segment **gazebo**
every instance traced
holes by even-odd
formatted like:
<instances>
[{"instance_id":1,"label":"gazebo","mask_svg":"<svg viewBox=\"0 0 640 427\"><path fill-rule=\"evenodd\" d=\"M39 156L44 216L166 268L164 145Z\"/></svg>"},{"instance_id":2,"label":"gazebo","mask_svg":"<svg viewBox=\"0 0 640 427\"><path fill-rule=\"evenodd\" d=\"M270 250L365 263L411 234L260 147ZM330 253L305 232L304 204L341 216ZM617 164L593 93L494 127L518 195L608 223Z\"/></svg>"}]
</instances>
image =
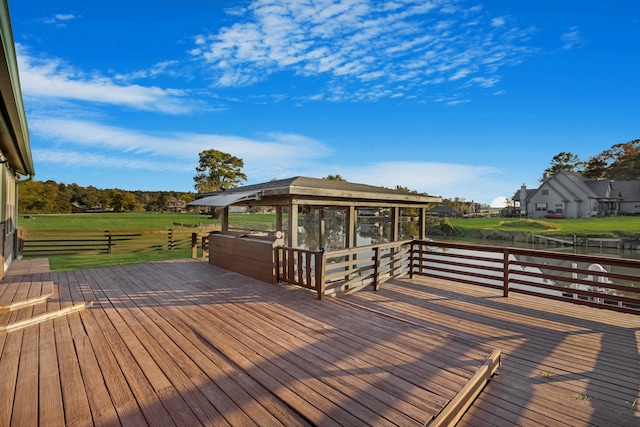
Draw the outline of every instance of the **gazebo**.
<instances>
[{"instance_id":1,"label":"gazebo","mask_svg":"<svg viewBox=\"0 0 640 427\"><path fill-rule=\"evenodd\" d=\"M288 213L308 212L312 210L318 210L318 237L319 247L324 247L325 235L324 219L326 210L337 209L344 211L344 248L356 247L356 227L359 209L363 215L388 217L390 222L389 241L398 240L401 209L410 209L415 210L418 223L418 235L413 237L425 238L425 210L429 206L442 201L441 197L427 196L380 187L342 181L304 177L294 177L214 192L190 203L197 206L222 207L222 232L229 231L229 206L272 206L276 208L276 229L285 233L287 246L294 248L300 245L298 215L288 215L288 223L284 230L283 212L286 208Z\"/></svg>"}]
</instances>

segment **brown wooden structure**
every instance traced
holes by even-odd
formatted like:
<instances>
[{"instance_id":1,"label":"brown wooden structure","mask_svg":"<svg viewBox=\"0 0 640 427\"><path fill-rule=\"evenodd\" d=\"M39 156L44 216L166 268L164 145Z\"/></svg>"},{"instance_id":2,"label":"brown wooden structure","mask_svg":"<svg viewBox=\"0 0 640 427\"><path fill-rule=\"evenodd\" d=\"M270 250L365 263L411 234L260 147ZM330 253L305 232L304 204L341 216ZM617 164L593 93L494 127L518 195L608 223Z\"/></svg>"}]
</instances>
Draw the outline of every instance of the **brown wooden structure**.
<instances>
[{"instance_id":1,"label":"brown wooden structure","mask_svg":"<svg viewBox=\"0 0 640 427\"><path fill-rule=\"evenodd\" d=\"M414 208L419 210L419 238L425 237L425 209L429 206L442 201L441 197L435 197L415 194L379 187L342 181L304 177L293 177L293 178L278 180L235 188L208 194L189 205L223 207L222 230L229 230L228 216L229 206L275 206L277 215L276 231L284 231L288 247L298 247L298 215L289 215L286 229L284 229L283 212L296 213L313 208L320 210L319 232L319 241L324 242L324 231L323 210L331 208L344 208L346 212L346 237L345 248L355 247L357 209L378 210L386 210L390 213L392 226L390 241L398 240L398 230L401 208Z\"/></svg>"}]
</instances>

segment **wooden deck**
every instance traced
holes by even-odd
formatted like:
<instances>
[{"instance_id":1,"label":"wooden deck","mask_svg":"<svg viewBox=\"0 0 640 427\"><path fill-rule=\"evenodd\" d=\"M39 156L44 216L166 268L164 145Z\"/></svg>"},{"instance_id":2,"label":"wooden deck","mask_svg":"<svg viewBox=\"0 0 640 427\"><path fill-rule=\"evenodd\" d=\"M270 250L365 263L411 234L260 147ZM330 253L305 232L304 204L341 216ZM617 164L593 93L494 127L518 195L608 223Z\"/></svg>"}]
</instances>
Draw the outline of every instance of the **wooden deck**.
<instances>
[{"instance_id":1,"label":"wooden deck","mask_svg":"<svg viewBox=\"0 0 640 427\"><path fill-rule=\"evenodd\" d=\"M458 393L487 358L492 348L473 342L332 301L318 302L310 291L287 286L270 285L214 267L202 261L186 260L56 273L10 276L1 284L0 305L51 294L50 300L0 313L0 320L5 326L93 301L93 307L0 334L0 425L210 425L424 425Z\"/></svg>"},{"instance_id":2,"label":"wooden deck","mask_svg":"<svg viewBox=\"0 0 640 427\"><path fill-rule=\"evenodd\" d=\"M93 307L0 334L0 425L236 425L424 425L458 393L496 347L503 350L503 365L458 425L640 425L637 403L640 381L639 348L640 317L518 295L503 299L499 291L426 278L392 280L377 292L363 291L337 299L316 300L313 293L296 287L265 284L193 259L56 273L9 275L0 285L0 306L51 293L47 302L0 312L0 325L10 325L93 301Z\"/></svg>"}]
</instances>

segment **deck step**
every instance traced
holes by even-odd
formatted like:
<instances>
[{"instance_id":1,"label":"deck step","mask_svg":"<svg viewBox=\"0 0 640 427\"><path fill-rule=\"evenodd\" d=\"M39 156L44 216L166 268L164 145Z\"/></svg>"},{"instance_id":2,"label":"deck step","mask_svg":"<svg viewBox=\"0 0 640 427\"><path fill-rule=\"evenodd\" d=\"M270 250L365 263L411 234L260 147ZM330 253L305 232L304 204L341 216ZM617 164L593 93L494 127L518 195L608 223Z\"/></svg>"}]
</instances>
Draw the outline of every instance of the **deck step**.
<instances>
[{"instance_id":1,"label":"deck step","mask_svg":"<svg viewBox=\"0 0 640 427\"><path fill-rule=\"evenodd\" d=\"M4 304L0 304L0 312L12 311L27 307L29 307L44 303L50 299L54 295L51 293L47 293L49 294L45 294L25 300L17 301L9 303Z\"/></svg>"},{"instance_id":2,"label":"deck step","mask_svg":"<svg viewBox=\"0 0 640 427\"><path fill-rule=\"evenodd\" d=\"M0 333L7 333L12 331L19 330L34 325L53 319L65 316L72 313L80 311L93 306L93 301L89 301L72 305L59 310L41 314L28 319L21 320L7 325L0 325Z\"/></svg>"},{"instance_id":3,"label":"deck step","mask_svg":"<svg viewBox=\"0 0 640 427\"><path fill-rule=\"evenodd\" d=\"M427 423L427 427L436 427L455 426L490 379L495 373L500 364L501 356L501 351L496 348L463 388L459 391L455 397L449 401L437 416Z\"/></svg>"}]
</instances>

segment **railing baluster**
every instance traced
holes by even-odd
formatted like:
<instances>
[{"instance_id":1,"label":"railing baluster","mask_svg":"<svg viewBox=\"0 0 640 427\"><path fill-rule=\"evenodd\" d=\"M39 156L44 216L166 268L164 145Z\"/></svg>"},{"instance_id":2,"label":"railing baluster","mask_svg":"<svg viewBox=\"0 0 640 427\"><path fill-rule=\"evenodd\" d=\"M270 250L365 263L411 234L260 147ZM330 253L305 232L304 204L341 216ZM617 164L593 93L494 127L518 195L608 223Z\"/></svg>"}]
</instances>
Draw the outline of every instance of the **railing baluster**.
<instances>
[{"instance_id":1,"label":"railing baluster","mask_svg":"<svg viewBox=\"0 0 640 427\"><path fill-rule=\"evenodd\" d=\"M503 297L508 297L509 292L510 274L509 257L510 253L508 248L503 249Z\"/></svg>"}]
</instances>

